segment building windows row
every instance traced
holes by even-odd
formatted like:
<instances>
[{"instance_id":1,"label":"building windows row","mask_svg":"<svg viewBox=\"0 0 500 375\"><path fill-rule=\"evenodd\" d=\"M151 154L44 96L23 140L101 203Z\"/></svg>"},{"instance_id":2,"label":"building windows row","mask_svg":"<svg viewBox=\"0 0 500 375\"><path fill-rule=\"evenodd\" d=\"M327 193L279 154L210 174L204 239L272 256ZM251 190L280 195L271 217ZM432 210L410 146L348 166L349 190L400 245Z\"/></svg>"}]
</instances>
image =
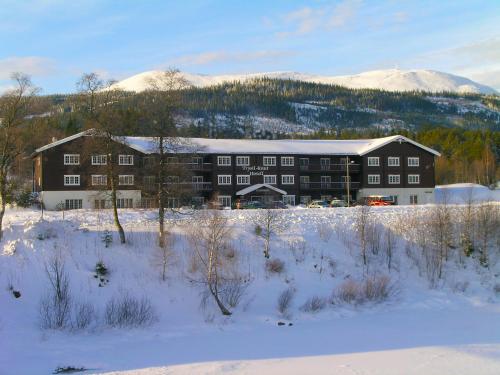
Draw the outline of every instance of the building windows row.
<instances>
[{"instance_id":1,"label":"building windows row","mask_svg":"<svg viewBox=\"0 0 500 375\"><path fill-rule=\"evenodd\" d=\"M217 166L231 166L231 156L217 156ZM250 156L236 156L236 166L250 166ZM263 166L271 167L276 166L276 156L263 156ZM281 162L281 166L294 166L294 162L295 158L292 156L284 156L280 158Z\"/></svg>"},{"instance_id":2,"label":"building windows row","mask_svg":"<svg viewBox=\"0 0 500 375\"><path fill-rule=\"evenodd\" d=\"M80 186L81 181L80 179L80 175L64 175L64 186ZM91 175L91 184L94 186L107 186L107 175ZM119 185L134 185L134 175L119 175Z\"/></svg>"},{"instance_id":3,"label":"building windows row","mask_svg":"<svg viewBox=\"0 0 500 375\"><path fill-rule=\"evenodd\" d=\"M218 185L232 185L232 175L218 175ZM236 175L236 181L237 185L250 185L250 175ZM294 180L295 176L293 175L281 175L281 184L286 185L292 185L296 182ZM273 185L277 184L277 175L263 175L263 183Z\"/></svg>"},{"instance_id":4,"label":"building windows row","mask_svg":"<svg viewBox=\"0 0 500 375\"><path fill-rule=\"evenodd\" d=\"M387 165L391 167L395 167L400 166L400 157L395 157L391 156L387 158ZM380 157L368 157L368 166L372 167L376 167L380 166ZM407 165L410 167L418 167L419 165L419 157L408 157L407 160Z\"/></svg>"},{"instance_id":5,"label":"building windows row","mask_svg":"<svg viewBox=\"0 0 500 375\"><path fill-rule=\"evenodd\" d=\"M370 174L367 176L367 180L368 184L380 184L380 175L378 174ZM419 184L420 182L420 175L418 174L409 174L408 177L408 181L407 179L408 184ZM391 184L399 184L401 183L399 174L397 175L392 174L388 175L388 183Z\"/></svg>"},{"instance_id":6,"label":"building windows row","mask_svg":"<svg viewBox=\"0 0 500 375\"><path fill-rule=\"evenodd\" d=\"M64 165L80 165L80 154L64 154ZM91 155L91 165L107 165L107 155ZM134 165L134 155L119 155L118 159L119 165Z\"/></svg>"}]
</instances>

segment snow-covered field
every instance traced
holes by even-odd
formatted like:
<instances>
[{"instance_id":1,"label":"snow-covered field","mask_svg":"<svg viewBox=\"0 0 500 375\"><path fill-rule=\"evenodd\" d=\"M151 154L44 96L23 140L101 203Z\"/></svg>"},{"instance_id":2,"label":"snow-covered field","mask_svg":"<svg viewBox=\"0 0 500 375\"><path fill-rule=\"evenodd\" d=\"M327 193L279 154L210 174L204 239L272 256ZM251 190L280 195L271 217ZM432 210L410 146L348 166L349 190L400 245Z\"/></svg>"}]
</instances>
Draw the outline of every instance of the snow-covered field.
<instances>
[{"instance_id":1,"label":"snow-covered field","mask_svg":"<svg viewBox=\"0 0 500 375\"><path fill-rule=\"evenodd\" d=\"M363 265L356 227L361 209L355 208L281 210L284 230L271 239L271 260L281 259L285 268L276 274L266 269L262 239L256 235L255 227L260 211L221 211L231 228L230 246L224 251L223 261L241 276L244 293L229 316L222 316L210 298L201 304L204 286L197 282L191 239L200 233L200 214L169 216L168 225L174 235L174 249L168 257L167 280L161 281L161 258L156 242L156 213L148 210L122 210L120 214L128 239L124 246L119 243L109 212L80 210L63 212L45 212L43 221L38 211L9 209L5 219L5 236L0 245L0 375L50 374L58 367L85 367L88 373L156 374L500 374L500 254L494 243L489 251L489 267L481 267L476 256L464 257L459 247L450 247L449 260L444 264L442 277L431 286L414 233L405 230L413 218L432 215L433 206L372 208L370 216L381 234L380 248L368 250L367 267ZM40 329L39 302L49 289L45 267L56 255L62 260L69 279L72 301L76 305L85 301L95 307L95 319L84 329L69 328L58 330ZM105 323L104 312L109 301L125 294L151 300L157 319L153 324L139 328L113 328ZM338 297L340 288L351 280L358 282L383 275L390 278L389 295L381 301L342 302ZM294 290L291 305L284 314L277 311L278 296L286 289ZM390 228L395 242L389 271L385 236ZM101 260L110 271L102 282L95 275L95 266ZM315 312L302 307L312 297L317 297L320 306ZM101 238L108 229L114 241L107 248ZM460 206L452 206L453 217L458 217ZM14 290L22 293L18 299L13 296Z\"/></svg>"}]
</instances>

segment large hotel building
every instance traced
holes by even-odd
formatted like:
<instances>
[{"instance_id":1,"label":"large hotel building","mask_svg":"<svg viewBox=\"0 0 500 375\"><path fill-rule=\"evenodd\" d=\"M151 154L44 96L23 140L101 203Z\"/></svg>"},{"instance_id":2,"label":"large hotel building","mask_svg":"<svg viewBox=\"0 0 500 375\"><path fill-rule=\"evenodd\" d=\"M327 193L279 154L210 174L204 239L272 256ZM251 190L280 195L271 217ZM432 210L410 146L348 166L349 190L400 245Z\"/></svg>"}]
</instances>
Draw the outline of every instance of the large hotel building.
<instances>
[{"instance_id":1,"label":"large hotel building","mask_svg":"<svg viewBox=\"0 0 500 375\"><path fill-rule=\"evenodd\" d=\"M283 202L290 205L303 204L315 199L346 198L348 194L354 201L370 195L390 195L398 205L434 203L435 169L435 157L441 155L436 151L403 136L396 135L377 139L339 140L277 140L209 139L196 138L184 139L186 146L168 154L166 160L173 167L165 182L171 191L179 191L183 194L169 196L169 205L176 206L188 204L201 205L213 199L230 208L239 199ZM155 164L158 159L157 139L142 137L115 137L117 151L112 154L87 146L96 135L90 131L85 131L38 148L33 155L33 190L39 194L46 209L99 208L110 207L107 163L112 162L117 181L119 207L126 208L154 207L156 203L153 193L158 182Z\"/></svg>"}]
</instances>

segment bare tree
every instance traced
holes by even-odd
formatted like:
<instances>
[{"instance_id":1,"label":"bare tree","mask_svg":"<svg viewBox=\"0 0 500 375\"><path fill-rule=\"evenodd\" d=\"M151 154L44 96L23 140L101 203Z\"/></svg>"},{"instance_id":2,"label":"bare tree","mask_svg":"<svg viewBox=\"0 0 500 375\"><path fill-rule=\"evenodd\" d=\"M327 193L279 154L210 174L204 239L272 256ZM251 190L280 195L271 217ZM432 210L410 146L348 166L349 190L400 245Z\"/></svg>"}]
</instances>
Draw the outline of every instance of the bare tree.
<instances>
[{"instance_id":1,"label":"bare tree","mask_svg":"<svg viewBox=\"0 0 500 375\"><path fill-rule=\"evenodd\" d=\"M491 202L484 202L477 207L477 211L475 217L477 228L478 242L478 246L480 253L479 260L481 265L485 267L489 267L489 249L494 241L495 237L499 235L500 219L499 206Z\"/></svg>"},{"instance_id":2,"label":"bare tree","mask_svg":"<svg viewBox=\"0 0 500 375\"><path fill-rule=\"evenodd\" d=\"M392 267L393 254L396 243L396 238L394 234L391 229L386 229L384 235L384 246L386 257L388 269L390 271Z\"/></svg>"},{"instance_id":3,"label":"bare tree","mask_svg":"<svg viewBox=\"0 0 500 375\"><path fill-rule=\"evenodd\" d=\"M56 253L45 265L45 270L49 283L49 289L47 294L40 300L40 318L42 328L63 328L68 325L71 317L71 312L72 302L70 292L69 277L65 269L65 263L60 253Z\"/></svg>"},{"instance_id":4,"label":"bare tree","mask_svg":"<svg viewBox=\"0 0 500 375\"><path fill-rule=\"evenodd\" d=\"M284 231L288 226L286 221L281 211L281 210L266 209L264 210L259 210L259 211L254 219L256 226L256 234L264 240L264 251L263 251L265 258L270 259L270 249L271 241L272 237Z\"/></svg>"},{"instance_id":5,"label":"bare tree","mask_svg":"<svg viewBox=\"0 0 500 375\"><path fill-rule=\"evenodd\" d=\"M461 235L460 242L462 249L463 253L467 258L471 255L474 250L474 241L475 236L474 219L474 203L475 203L473 187L470 187L466 190L464 198L465 206L460 208L461 218Z\"/></svg>"},{"instance_id":6,"label":"bare tree","mask_svg":"<svg viewBox=\"0 0 500 375\"><path fill-rule=\"evenodd\" d=\"M27 116L34 97L38 91L33 85L29 77L21 73L14 73L11 78L15 83L15 87L3 94L0 98L0 242L3 235L2 225L8 197L11 173L13 167L17 158L22 154L27 136L24 128L26 117Z\"/></svg>"},{"instance_id":7,"label":"bare tree","mask_svg":"<svg viewBox=\"0 0 500 375\"><path fill-rule=\"evenodd\" d=\"M173 260L173 249L175 241L173 233L166 233L164 240L162 245L158 247L158 249L154 257L154 263L159 267L160 271L161 280L165 281L167 277L167 271Z\"/></svg>"},{"instance_id":8,"label":"bare tree","mask_svg":"<svg viewBox=\"0 0 500 375\"><path fill-rule=\"evenodd\" d=\"M111 88L113 81L109 81L105 84L96 73L89 73L82 76L77 85L80 90L80 101L87 119L89 127L93 128L92 139L90 147L90 151L97 151L106 155L106 164L107 186L110 190L110 195L113 212L114 222L119 234L121 243L125 243L126 239L124 229L120 222L117 208L118 173L117 169L119 153L123 148L124 140L119 138L118 134L122 134L124 121L123 116L127 109L125 99L127 94L122 91Z\"/></svg>"},{"instance_id":9,"label":"bare tree","mask_svg":"<svg viewBox=\"0 0 500 375\"><path fill-rule=\"evenodd\" d=\"M227 309L222 301L221 294L221 287L225 279L223 257L222 253L230 237L230 227L228 226L227 219L221 215L217 210L213 212L205 214L200 220L196 228L190 235L190 241L200 265L199 270L201 274L201 278L197 281L206 286L223 315L231 315L231 312Z\"/></svg>"},{"instance_id":10,"label":"bare tree","mask_svg":"<svg viewBox=\"0 0 500 375\"><path fill-rule=\"evenodd\" d=\"M180 185L168 180L169 176L174 175L178 178L189 172L178 163L169 163L168 158L180 153L187 154L192 146L184 139L177 137L177 129L175 125L174 116L181 104L181 91L189 87L189 83L181 74L179 70L171 68L165 71L149 81L149 88L143 95L144 114L149 123L155 142L154 152L158 155L158 163L155 167L157 180L157 195L159 222L159 247L165 246L165 209L169 197L178 198L181 192Z\"/></svg>"},{"instance_id":11,"label":"bare tree","mask_svg":"<svg viewBox=\"0 0 500 375\"><path fill-rule=\"evenodd\" d=\"M360 206L357 210L355 225L358 236L360 248L364 266L366 267L368 264L367 254L368 240L368 230L370 222L370 206Z\"/></svg>"}]
</instances>

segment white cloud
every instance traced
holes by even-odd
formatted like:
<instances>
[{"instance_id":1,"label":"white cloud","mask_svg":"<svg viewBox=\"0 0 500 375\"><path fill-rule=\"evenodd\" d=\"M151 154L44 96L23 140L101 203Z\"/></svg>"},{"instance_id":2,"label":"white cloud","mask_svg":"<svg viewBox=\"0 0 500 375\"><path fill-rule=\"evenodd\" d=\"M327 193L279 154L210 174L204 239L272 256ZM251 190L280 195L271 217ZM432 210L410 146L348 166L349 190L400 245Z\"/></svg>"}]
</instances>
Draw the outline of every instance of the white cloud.
<instances>
[{"instance_id":1,"label":"white cloud","mask_svg":"<svg viewBox=\"0 0 500 375\"><path fill-rule=\"evenodd\" d=\"M362 0L345 0L340 3L334 7L330 15L330 18L328 22L328 27L332 27L334 28L341 27L345 25L353 19L356 15L362 3Z\"/></svg>"},{"instance_id":2,"label":"white cloud","mask_svg":"<svg viewBox=\"0 0 500 375\"><path fill-rule=\"evenodd\" d=\"M20 72L34 76L45 76L52 73L55 69L55 64L53 60L47 58L36 56L18 57L12 56L0 60L0 80L8 80L13 72Z\"/></svg>"},{"instance_id":3,"label":"white cloud","mask_svg":"<svg viewBox=\"0 0 500 375\"><path fill-rule=\"evenodd\" d=\"M211 63L232 62L238 63L239 62L245 62L261 60L266 61L275 61L287 57L293 56L295 53L288 51L284 51L262 50L263 51L239 52L217 51L212 51L178 57L171 62L173 65L206 65Z\"/></svg>"}]
</instances>

